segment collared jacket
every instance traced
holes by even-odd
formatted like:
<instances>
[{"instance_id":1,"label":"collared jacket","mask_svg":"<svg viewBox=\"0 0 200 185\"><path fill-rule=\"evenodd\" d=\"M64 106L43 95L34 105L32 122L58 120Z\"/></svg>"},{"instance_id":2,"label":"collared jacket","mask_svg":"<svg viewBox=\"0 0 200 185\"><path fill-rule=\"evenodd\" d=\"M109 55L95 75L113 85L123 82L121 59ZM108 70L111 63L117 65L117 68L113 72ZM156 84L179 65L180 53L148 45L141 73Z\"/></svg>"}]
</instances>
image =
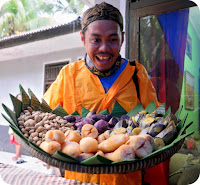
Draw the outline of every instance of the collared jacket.
<instances>
[{"instance_id":1,"label":"collared jacket","mask_svg":"<svg viewBox=\"0 0 200 185\"><path fill-rule=\"evenodd\" d=\"M138 98L136 88L132 78L135 70L135 66L132 66L128 63L126 67L114 83L109 89L107 93L105 93L104 89L98 77L90 72L86 66L84 60L80 60L68 65L64 66L60 72L57 78L52 84L43 97L45 101L49 104L51 108L55 108L60 103L69 115L70 114L76 111L78 111L80 115L82 107L83 107L91 111L92 109L98 113L102 110L107 109L110 113L116 101L128 112L138 104L141 102L144 108L153 100L158 108L159 104L155 90L144 66L136 61L137 74L139 89L140 98Z\"/></svg>"}]
</instances>

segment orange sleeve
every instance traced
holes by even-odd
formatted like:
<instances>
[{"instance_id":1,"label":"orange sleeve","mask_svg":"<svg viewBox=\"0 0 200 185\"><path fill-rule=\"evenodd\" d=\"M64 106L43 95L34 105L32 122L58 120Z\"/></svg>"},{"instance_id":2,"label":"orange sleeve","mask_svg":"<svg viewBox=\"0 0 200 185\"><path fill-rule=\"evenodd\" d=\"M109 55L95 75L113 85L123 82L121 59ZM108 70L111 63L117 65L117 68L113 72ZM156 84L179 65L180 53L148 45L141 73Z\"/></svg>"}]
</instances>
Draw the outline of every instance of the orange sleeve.
<instances>
[{"instance_id":1,"label":"orange sleeve","mask_svg":"<svg viewBox=\"0 0 200 185\"><path fill-rule=\"evenodd\" d=\"M63 107L68 114L70 114L77 110L80 114L82 106L80 102L80 97L77 93L75 79L76 81L76 73L80 72L78 70L80 64L78 64L75 62L76 63L69 64L63 67L58 75L56 79L51 85L44 95L43 97L45 101L49 104L49 106L53 109L59 104Z\"/></svg>"}]
</instances>

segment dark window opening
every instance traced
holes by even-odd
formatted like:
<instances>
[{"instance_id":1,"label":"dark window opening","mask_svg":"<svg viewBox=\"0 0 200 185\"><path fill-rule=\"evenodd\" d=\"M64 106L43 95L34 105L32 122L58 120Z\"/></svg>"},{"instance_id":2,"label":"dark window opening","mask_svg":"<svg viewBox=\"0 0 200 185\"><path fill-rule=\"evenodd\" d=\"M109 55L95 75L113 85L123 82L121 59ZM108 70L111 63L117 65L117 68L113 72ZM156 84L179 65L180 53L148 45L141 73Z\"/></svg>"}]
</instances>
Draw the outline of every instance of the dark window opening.
<instances>
[{"instance_id":1,"label":"dark window opening","mask_svg":"<svg viewBox=\"0 0 200 185\"><path fill-rule=\"evenodd\" d=\"M44 84L44 94L46 91L55 80L56 78L63 66L67 65L69 62L67 61L65 62L55 63L51 64L47 64L45 65Z\"/></svg>"}]
</instances>

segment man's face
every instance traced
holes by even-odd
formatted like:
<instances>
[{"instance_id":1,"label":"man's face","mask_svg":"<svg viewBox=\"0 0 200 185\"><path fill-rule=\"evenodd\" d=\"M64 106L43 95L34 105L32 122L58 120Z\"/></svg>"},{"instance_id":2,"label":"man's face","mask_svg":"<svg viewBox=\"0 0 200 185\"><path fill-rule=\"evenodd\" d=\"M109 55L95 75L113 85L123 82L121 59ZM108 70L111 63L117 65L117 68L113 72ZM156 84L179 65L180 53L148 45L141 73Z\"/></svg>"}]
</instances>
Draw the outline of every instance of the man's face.
<instances>
[{"instance_id":1,"label":"man's face","mask_svg":"<svg viewBox=\"0 0 200 185\"><path fill-rule=\"evenodd\" d=\"M110 20L97 20L88 25L87 29L84 36L82 32L81 33L81 39L86 49L86 51L95 66L99 71L103 71L107 70L112 67L116 60L119 55L120 50L123 42L124 40L124 33L121 32L120 29L119 25L115 22Z\"/></svg>"}]
</instances>

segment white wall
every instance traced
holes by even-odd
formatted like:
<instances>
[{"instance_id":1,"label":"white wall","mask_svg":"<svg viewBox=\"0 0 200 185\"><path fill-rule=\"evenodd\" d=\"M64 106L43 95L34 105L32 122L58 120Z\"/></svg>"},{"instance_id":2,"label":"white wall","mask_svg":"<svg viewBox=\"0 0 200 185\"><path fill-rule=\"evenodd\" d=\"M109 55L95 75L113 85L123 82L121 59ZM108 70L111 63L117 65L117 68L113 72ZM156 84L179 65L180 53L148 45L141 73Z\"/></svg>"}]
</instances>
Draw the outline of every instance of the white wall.
<instances>
[{"instance_id":1,"label":"white wall","mask_svg":"<svg viewBox=\"0 0 200 185\"><path fill-rule=\"evenodd\" d=\"M73 49L68 49L70 48L60 50L60 49L52 51L47 54L47 53L29 56L21 58L19 56L15 59L0 61L0 112L7 115L1 105L3 103L7 106L12 110L13 106L9 94L16 95L19 93L19 85L20 83L28 94L28 89L29 87L40 101L43 95L44 73L44 64L47 63L70 60L72 62L76 61L77 57L84 56L85 52L85 48L83 47L81 42L73 45L74 41L67 41L66 45L70 46ZM0 125L8 125L7 121L3 118L1 114L0 115ZM54 48L60 48L59 44L60 42L54 44ZM47 47L48 43L46 40L46 45ZM1 56L1 49L0 51L0 58ZM45 49L43 49L45 53L46 52ZM45 46L41 46L44 48Z\"/></svg>"}]
</instances>

